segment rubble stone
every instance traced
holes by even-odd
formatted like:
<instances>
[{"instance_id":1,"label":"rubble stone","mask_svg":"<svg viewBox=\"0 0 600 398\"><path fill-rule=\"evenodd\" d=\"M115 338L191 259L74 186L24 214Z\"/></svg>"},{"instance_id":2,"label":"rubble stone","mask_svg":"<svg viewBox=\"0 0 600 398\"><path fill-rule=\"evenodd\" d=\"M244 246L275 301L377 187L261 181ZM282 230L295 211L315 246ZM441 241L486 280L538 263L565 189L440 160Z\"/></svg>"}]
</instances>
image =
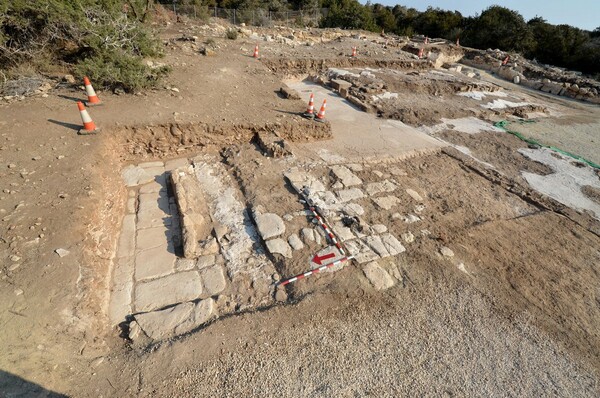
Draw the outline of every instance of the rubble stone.
<instances>
[{"instance_id":1,"label":"rubble stone","mask_svg":"<svg viewBox=\"0 0 600 398\"><path fill-rule=\"evenodd\" d=\"M411 189L406 189L407 194L412 197L415 201L419 202L423 202L424 201L421 195L419 194L415 191Z\"/></svg>"},{"instance_id":2,"label":"rubble stone","mask_svg":"<svg viewBox=\"0 0 600 398\"><path fill-rule=\"evenodd\" d=\"M352 188L348 189L337 191L337 194L341 202L347 202L363 198L365 196L363 192L358 188Z\"/></svg>"},{"instance_id":3,"label":"rubble stone","mask_svg":"<svg viewBox=\"0 0 600 398\"><path fill-rule=\"evenodd\" d=\"M278 239L273 239L266 242L267 247L270 253L275 254L279 254L286 258L292 258L292 250L288 243L280 238L276 238Z\"/></svg>"},{"instance_id":4,"label":"rubble stone","mask_svg":"<svg viewBox=\"0 0 600 398\"><path fill-rule=\"evenodd\" d=\"M402 253L406 251L405 247L392 235L388 233L388 234L381 235L381 238L384 245L387 251L393 256Z\"/></svg>"},{"instance_id":5,"label":"rubble stone","mask_svg":"<svg viewBox=\"0 0 600 398\"><path fill-rule=\"evenodd\" d=\"M386 196L382 197L372 198L372 199L376 205L382 209L387 210L389 210L401 202L399 198L392 196Z\"/></svg>"},{"instance_id":6,"label":"rubble stone","mask_svg":"<svg viewBox=\"0 0 600 398\"><path fill-rule=\"evenodd\" d=\"M288 242L292 248L292 249L296 250L300 250L304 248L304 246L301 240L298 236L297 234L293 234L288 237Z\"/></svg>"},{"instance_id":7,"label":"rubble stone","mask_svg":"<svg viewBox=\"0 0 600 398\"><path fill-rule=\"evenodd\" d=\"M257 225L258 230L264 240L268 240L269 239L280 235L285 232L285 225L282 219L277 215L273 213L265 213L263 214L259 214L255 216L255 220Z\"/></svg>"},{"instance_id":8,"label":"rubble stone","mask_svg":"<svg viewBox=\"0 0 600 398\"><path fill-rule=\"evenodd\" d=\"M339 165L331 166L331 170L335 177L340 180L345 187L349 187L363 184L362 183L362 180L353 173L347 167Z\"/></svg>"},{"instance_id":9,"label":"rubble stone","mask_svg":"<svg viewBox=\"0 0 600 398\"><path fill-rule=\"evenodd\" d=\"M449 248L445 246L440 249L440 253L445 257L452 257L454 256L454 252Z\"/></svg>"},{"instance_id":10,"label":"rubble stone","mask_svg":"<svg viewBox=\"0 0 600 398\"><path fill-rule=\"evenodd\" d=\"M395 184L388 180L378 182L370 183L366 185L365 189L370 197L371 196L384 192L393 192L397 187Z\"/></svg>"},{"instance_id":11,"label":"rubble stone","mask_svg":"<svg viewBox=\"0 0 600 398\"><path fill-rule=\"evenodd\" d=\"M314 242L315 240L314 230L310 228L302 228L301 233L302 238L304 242L304 243L309 244L310 242Z\"/></svg>"}]
</instances>

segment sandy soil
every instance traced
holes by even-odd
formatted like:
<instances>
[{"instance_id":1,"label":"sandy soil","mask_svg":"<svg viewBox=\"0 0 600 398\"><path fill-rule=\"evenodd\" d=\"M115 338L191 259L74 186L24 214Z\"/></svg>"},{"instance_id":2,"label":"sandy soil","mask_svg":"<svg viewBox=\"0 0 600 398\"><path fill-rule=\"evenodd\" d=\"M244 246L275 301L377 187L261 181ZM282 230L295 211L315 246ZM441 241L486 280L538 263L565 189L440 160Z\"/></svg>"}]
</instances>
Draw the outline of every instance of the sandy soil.
<instances>
[{"instance_id":1,"label":"sandy soil","mask_svg":"<svg viewBox=\"0 0 600 398\"><path fill-rule=\"evenodd\" d=\"M564 212L554 212L521 187L518 192L443 152L395 163L407 173L399 179L423 194L431 211L418 228L430 231L415 241L399 263L404 282L384 292L375 292L359 268L351 265L338 272L308 279L292 288L290 302L266 310L228 317L193 333L149 347L133 347L105 322L110 263L126 197L118 172L124 164L137 160L197 153L219 154L222 148L235 144L242 154L235 163L222 158L249 200L279 200L292 210L291 193L281 186L280 166L254 162L262 157L252 141L256 130L281 130L293 149L296 141L324 138L329 130L314 127L298 116L307 105L301 100L285 100L276 94L284 77L312 71L267 60L289 56L286 44L265 41L265 63L250 58L254 41L216 39L219 47L213 57L199 56L188 42L172 42L165 60L175 68L166 85L179 91L162 88L131 97L99 92L106 105L89 111L104 132L96 136L76 136L79 118L72 98L83 98L83 91L64 89L51 92L50 98L33 98L0 107L1 253L0 280L0 397L36 395L89 397L108 396L355 396L442 395L595 396L600 389L599 286L600 237ZM517 149L525 147L512 136L499 133L467 134L445 130L435 134L448 142L471 148L472 154L522 185L521 170L545 174L548 169L518 154ZM544 125L560 125L554 112L563 114L566 151L589 147L587 154L599 153L597 143L575 133L600 110L538 93L536 99L551 111ZM405 92L403 97L414 108L438 109L435 121L460 115L447 106L448 98ZM475 116L493 119L475 99L463 98L456 108L476 108ZM305 47L317 58L329 59L334 42ZM395 233L406 232L407 225L379 219L380 213L369 210L369 223L386 221ZM197 31L194 25L176 26L165 32L166 39ZM377 164L358 173L366 181L375 181L371 170L385 172L392 166ZM452 247L454 257L439 255L441 246ZM404 196L399 212L412 209ZM173 124L189 141L170 131ZM62 258L54 251L60 248L70 252ZM343 55L352 46L351 40L339 51Z\"/></svg>"}]
</instances>

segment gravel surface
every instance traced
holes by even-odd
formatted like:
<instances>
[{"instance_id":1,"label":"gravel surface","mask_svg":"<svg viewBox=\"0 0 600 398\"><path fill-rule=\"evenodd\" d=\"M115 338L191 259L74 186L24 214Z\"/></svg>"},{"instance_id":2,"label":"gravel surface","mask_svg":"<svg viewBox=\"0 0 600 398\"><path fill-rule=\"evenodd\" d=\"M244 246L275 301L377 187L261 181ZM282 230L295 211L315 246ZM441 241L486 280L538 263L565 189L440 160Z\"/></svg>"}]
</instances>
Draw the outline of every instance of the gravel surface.
<instances>
[{"instance_id":1,"label":"gravel surface","mask_svg":"<svg viewBox=\"0 0 600 398\"><path fill-rule=\"evenodd\" d=\"M211 332L207 330L174 343L167 349L147 355L143 380L152 380L141 386L143 396L201 397L278 396L310 397L417 396L591 396L598 392L597 380L592 371L579 365L528 322L527 313L511 321L500 315L486 298L463 283L449 282L443 278L433 279L416 289L397 287L379 296L345 297L330 295L317 295L309 297L296 306L281 307L264 313L228 319ZM189 348L211 344L221 330L243 330L235 342L228 342L217 357L190 352ZM155 364L164 361L168 357L173 361L171 369L185 368L188 370L166 375L153 374Z\"/></svg>"}]
</instances>

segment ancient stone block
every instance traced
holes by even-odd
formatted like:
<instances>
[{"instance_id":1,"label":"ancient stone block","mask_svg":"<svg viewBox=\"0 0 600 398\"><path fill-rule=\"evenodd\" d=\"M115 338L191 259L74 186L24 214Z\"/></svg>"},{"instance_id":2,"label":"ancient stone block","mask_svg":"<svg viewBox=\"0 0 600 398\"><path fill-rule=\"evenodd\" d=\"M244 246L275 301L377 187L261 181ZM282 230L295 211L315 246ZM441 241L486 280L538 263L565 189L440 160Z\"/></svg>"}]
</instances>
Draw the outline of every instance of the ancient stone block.
<instances>
[{"instance_id":1,"label":"ancient stone block","mask_svg":"<svg viewBox=\"0 0 600 398\"><path fill-rule=\"evenodd\" d=\"M351 171L347 167L339 165L331 166L331 170L337 179L341 181L344 186L348 187L352 186L361 185L363 181L358 177Z\"/></svg>"},{"instance_id":2,"label":"ancient stone block","mask_svg":"<svg viewBox=\"0 0 600 398\"><path fill-rule=\"evenodd\" d=\"M203 284L203 296L208 297L216 295L225 289L226 285L226 280L223 269L220 265L214 265L207 267L200 270L200 274Z\"/></svg>"},{"instance_id":3,"label":"ancient stone block","mask_svg":"<svg viewBox=\"0 0 600 398\"><path fill-rule=\"evenodd\" d=\"M173 246L165 243L164 245L138 252L135 257L135 276L137 280L141 280L150 278L154 278L170 274L174 271L174 266L176 258L174 251Z\"/></svg>"},{"instance_id":4,"label":"ancient stone block","mask_svg":"<svg viewBox=\"0 0 600 398\"><path fill-rule=\"evenodd\" d=\"M182 303L170 308L164 310L135 315L135 319L140 328L146 335L154 340L159 340L189 332L211 319L214 312L214 301L209 298L196 303L190 302Z\"/></svg>"},{"instance_id":5,"label":"ancient stone block","mask_svg":"<svg viewBox=\"0 0 600 398\"><path fill-rule=\"evenodd\" d=\"M287 258L292 258L292 250L288 243L280 238L276 238L278 239L273 239L266 242L267 247L270 253L274 254L279 254Z\"/></svg>"},{"instance_id":6,"label":"ancient stone block","mask_svg":"<svg viewBox=\"0 0 600 398\"><path fill-rule=\"evenodd\" d=\"M170 305L199 298L202 294L202 281L197 271L188 271L174 274L146 282L138 283L135 288L135 294L134 307L136 312L145 312L163 308Z\"/></svg>"},{"instance_id":7,"label":"ancient stone block","mask_svg":"<svg viewBox=\"0 0 600 398\"><path fill-rule=\"evenodd\" d=\"M285 232L285 225L282 219L277 215L273 213L255 214L255 221L259 232L264 240L266 240L280 235Z\"/></svg>"}]
</instances>

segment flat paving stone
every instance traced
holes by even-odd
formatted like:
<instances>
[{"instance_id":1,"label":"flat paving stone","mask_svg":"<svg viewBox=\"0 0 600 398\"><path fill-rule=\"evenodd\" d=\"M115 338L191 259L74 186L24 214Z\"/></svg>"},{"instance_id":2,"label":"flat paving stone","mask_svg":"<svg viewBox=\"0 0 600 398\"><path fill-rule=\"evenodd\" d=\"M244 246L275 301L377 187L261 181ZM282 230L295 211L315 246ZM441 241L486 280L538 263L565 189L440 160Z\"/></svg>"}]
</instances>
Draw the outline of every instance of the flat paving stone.
<instances>
[{"instance_id":1,"label":"flat paving stone","mask_svg":"<svg viewBox=\"0 0 600 398\"><path fill-rule=\"evenodd\" d=\"M147 168L164 167L164 163L161 161L149 161L151 162L146 162L138 164L139 167L143 168Z\"/></svg>"},{"instance_id":2,"label":"flat paving stone","mask_svg":"<svg viewBox=\"0 0 600 398\"><path fill-rule=\"evenodd\" d=\"M382 241L387 251L393 256L400 254L406 251L405 247L401 243L398 239L391 234L387 233L382 235L381 236Z\"/></svg>"},{"instance_id":3,"label":"flat paving stone","mask_svg":"<svg viewBox=\"0 0 600 398\"><path fill-rule=\"evenodd\" d=\"M211 319L215 311L214 301L211 299L205 299L196 303L190 302L182 303L167 309L135 315L135 320L139 326L146 335L154 340L160 340L189 332L199 326Z\"/></svg>"},{"instance_id":4,"label":"flat paving stone","mask_svg":"<svg viewBox=\"0 0 600 398\"><path fill-rule=\"evenodd\" d=\"M376 205L380 208L385 210L389 210L393 207L401 203L400 199L394 196L383 196L385 197L380 197L372 198L372 199Z\"/></svg>"},{"instance_id":5,"label":"flat paving stone","mask_svg":"<svg viewBox=\"0 0 600 398\"><path fill-rule=\"evenodd\" d=\"M380 193L387 193L395 191L397 187L395 184L388 180L366 184L365 189L368 195L371 196L376 195Z\"/></svg>"},{"instance_id":6,"label":"flat paving stone","mask_svg":"<svg viewBox=\"0 0 600 398\"><path fill-rule=\"evenodd\" d=\"M279 254L286 258L292 258L292 250L288 243L284 240L280 238L276 238L278 239L273 239L266 242L266 245L270 253L275 254Z\"/></svg>"},{"instance_id":7,"label":"flat paving stone","mask_svg":"<svg viewBox=\"0 0 600 398\"><path fill-rule=\"evenodd\" d=\"M131 165L126 167L122 170L121 175L123 179L126 186L132 187L150 182L154 180L154 177L143 168L136 166Z\"/></svg>"},{"instance_id":8,"label":"flat paving stone","mask_svg":"<svg viewBox=\"0 0 600 398\"><path fill-rule=\"evenodd\" d=\"M178 158L180 159L175 159L166 161L165 164L165 170L168 171L172 171L179 168L190 166L189 160L186 158Z\"/></svg>"},{"instance_id":9,"label":"flat paving stone","mask_svg":"<svg viewBox=\"0 0 600 398\"><path fill-rule=\"evenodd\" d=\"M202 281L197 271L187 271L174 274L150 281L138 283L135 288L135 296L134 307L136 312L145 312L163 308L167 306L187 301L198 299L202 294Z\"/></svg>"},{"instance_id":10,"label":"flat paving stone","mask_svg":"<svg viewBox=\"0 0 600 398\"><path fill-rule=\"evenodd\" d=\"M214 265L200 270L200 275L202 279L203 285L203 296L208 297L216 295L224 290L226 286L226 280L223 269L220 265Z\"/></svg>"},{"instance_id":11,"label":"flat paving stone","mask_svg":"<svg viewBox=\"0 0 600 398\"><path fill-rule=\"evenodd\" d=\"M128 214L135 214L137 211L136 203L136 199L135 197L131 197L127 199L126 210Z\"/></svg>"},{"instance_id":12,"label":"flat paving stone","mask_svg":"<svg viewBox=\"0 0 600 398\"><path fill-rule=\"evenodd\" d=\"M340 180L345 187L357 186L362 184L362 180L357 176L348 168L344 166L340 165L336 165L331 167L332 172L338 180Z\"/></svg>"},{"instance_id":13,"label":"flat paving stone","mask_svg":"<svg viewBox=\"0 0 600 398\"><path fill-rule=\"evenodd\" d=\"M345 244L350 253L354 256L355 260L360 264L366 263L375 260L380 257L365 243L358 239L349 241L345 242Z\"/></svg>"},{"instance_id":14,"label":"flat paving stone","mask_svg":"<svg viewBox=\"0 0 600 398\"><path fill-rule=\"evenodd\" d=\"M357 188L349 188L351 189L346 189L337 191L337 194L340 201L344 203L347 202L357 200L365 197L364 193L361 189Z\"/></svg>"},{"instance_id":15,"label":"flat paving stone","mask_svg":"<svg viewBox=\"0 0 600 398\"><path fill-rule=\"evenodd\" d=\"M159 166L155 167L151 167L143 169L147 172L147 173L153 177L153 179L154 181L156 177L160 176L164 176L165 172L165 168L162 166Z\"/></svg>"},{"instance_id":16,"label":"flat paving stone","mask_svg":"<svg viewBox=\"0 0 600 398\"><path fill-rule=\"evenodd\" d=\"M120 234L119 237L116 256L117 258L124 257L132 257L135 252L136 222L136 216L132 214L129 214L124 216Z\"/></svg>"},{"instance_id":17,"label":"flat paving stone","mask_svg":"<svg viewBox=\"0 0 600 398\"><path fill-rule=\"evenodd\" d=\"M158 227L139 229L137 232L136 248L136 252L138 252L156 247L168 245L172 243L172 232L163 225Z\"/></svg>"},{"instance_id":18,"label":"flat paving stone","mask_svg":"<svg viewBox=\"0 0 600 398\"><path fill-rule=\"evenodd\" d=\"M367 236L365 240L366 240L366 242L373 251L382 258L389 257L390 255L383 242L382 241L382 237L374 235L376 236Z\"/></svg>"},{"instance_id":19,"label":"flat paving stone","mask_svg":"<svg viewBox=\"0 0 600 398\"><path fill-rule=\"evenodd\" d=\"M112 285L110 286L116 287L126 284L133 280L135 267L134 266L134 257L122 257L120 258L116 258L113 260L112 281Z\"/></svg>"},{"instance_id":20,"label":"flat paving stone","mask_svg":"<svg viewBox=\"0 0 600 398\"><path fill-rule=\"evenodd\" d=\"M285 232L285 226L284 222L281 217L276 214L272 213L266 213L262 214L255 215L255 221L257 225L258 230L264 240L267 240L274 237L281 235Z\"/></svg>"},{"instance_id":21,"label":"flat paving stone","mask_svg":"<svg viewBox=\"0 0 600 398\"><path fill-rule=\"evenodd\" d=\"M310 228L302 228L301 233L302 238L304 242L304 243L308 244L315 241L315 237L314 230Z\"/></svg>"},{"instance_id":22,"label":"flat paving stone","mask_svg":"<svg viewBox=\"0 0 600 398\"><path fill-rule=\"evenodd\" d=\"M214 254L207 254L209 255L199 256L196 262L196 267L197 265L198 269L202 269L213 265L216 263L216 255Z\"/></svg>"},{"instance_id":23,"label":"flat paving stone","mask_svg":"<svg viewBox=\"0 0 600 398\"><path fill-rule=\"evenodd\" d=\"M108 311L108 315L111 325L116 325L126 320L126 317L132 313L132 306L131 306L133 286L133 281L131 278L128 282L114 286L111 290Z\"/></svg>"},{"instance_id":24,"label":"flat paving stone","mask_svg":"<svg viewBox=\"0 0 600 398\"><path fill-rule=\"evenodd\" d=\"M173 273L176 259L174 252L173 246L165 244L165 245L138 252L135 257L135 276L136 280L140 280L161 277Z\"/></svg>"},{"instance_id":25,"label":"flat paving stone","mask_svg":"<svg viewBox=\"0 0 600 398\"><path fill-rule=\"evenodd\" d=\"M369 262L363 266L363 272L367 278L376 290L384 290L389 288L394 285L394 281L390 275L380 266L375 262Z\"/></svg>"},{"instance_id":26,"label":"flat paving stone","mask_svg":"<svg viewBox=\"0 0 600 398\"><path fill-rule=\"evenodd\" d=\"M293 234L288 237L288 242L292 248L292 249L296 250L300 250L304 248L304 245L302 241L298 236L297 234Z\"/></svg>"},{"instance_id":27,"label":"flat paving stone","mask_svg":"<svg viewBox=\"0 0 600 398\"><path fill-rule=\"evenodd\" d=\"M350 216L360 216L364 214L365 212L363 207L356 203L348 203L343 206L342 207L342 212Z\"/></svg>"},{"instance_id":28,"label":"flat paving stone","mask_svg":"<svg viewBox=\"0 0 600 398\"><path fill-rule=\"evenodd\" d=\"M139 190L140 194L152 193L156 193L162 191L166 192L167 189L165 184L161 184L160 182L155 180L149 183L142 185Z\"/></svg>"},{"instance_id":29,"label":"flat paving stone","mask_svg":"<svg viewBox=\"0 0 600 398\"><path fill-rule=\"evenodd\" d=\"M423 202L424 199L423 198L420 194L415 191L411 189L406 189L407 194L412 197L415 201L419 202Z\"/></svg>"},{"instance_id":30,"label":"flat paving stone","mask_svg":"<svg viewBox=\"0 0 600 398\"><path fill-rule=\"evenodd\" d=\"M385 225L381 224L376 224L372 225L373 232L374 231L379 234L387 232L388 228Z\"/></svg>"}]
</instances>

